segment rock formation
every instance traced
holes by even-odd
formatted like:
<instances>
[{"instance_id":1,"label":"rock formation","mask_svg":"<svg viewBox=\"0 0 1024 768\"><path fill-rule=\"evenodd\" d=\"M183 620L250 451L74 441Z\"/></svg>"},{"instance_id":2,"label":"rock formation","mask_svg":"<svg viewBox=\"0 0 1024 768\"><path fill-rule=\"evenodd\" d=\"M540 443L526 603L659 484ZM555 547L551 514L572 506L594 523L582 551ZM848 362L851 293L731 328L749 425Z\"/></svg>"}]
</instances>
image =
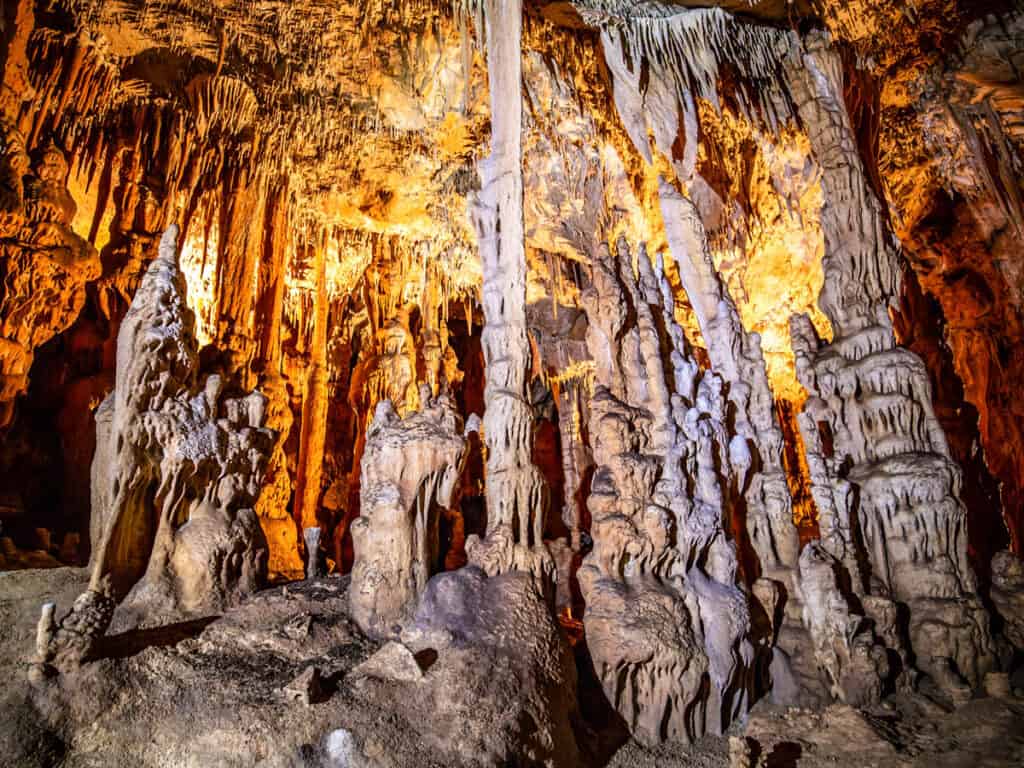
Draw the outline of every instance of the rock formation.
<instances>
[{"instance_id":1,"label":"rock formation","mask_svg":"<svg viewBox=\"0 0 1024 768\"><path fill-rule=\"evenodd\" d=\"M485 321L482 338L486 374L483 436L487 451L487 531L482 540L469 536L466 549L471 561L493 576L513 569L533 573L539 583L552 578L554 566L542 540L548 501L544 478L532 461L533 422L526 377L531 358L526 321L526 262L523 230L521 45L522 27L522 4L517 0L488 0L484 3L489 85L492 109L491 154L480 165L481 189L472 211L483 271L482 299Z\"/></svg>"},{"instance_id":2,"label":"rock formation","mask_svg":"<svg viewBox=\"0 0 1024 768\"><path fill-rule=\"evenodd\" d=\"M819 508L823 547L847 567L851 590L894 600L909 607L909 639L918 667L946 686L978 685L993 662L987 615L977 596L974 575L968 563L964 507L960 499L961 476L933 410L927 372L919 357L895 344L889 310L899 287L899 262L884 226L879 204L865 175L842 96L842 75L839 55L822 35L810 35L794 51L786 69L796 105L820 168L826 203L821 220L826 239L825 282L820 303L833 328L833 343L822 343L806 317L793 317L792 334L800 380L811 396L799 418ZM862 542L866 568L860 568L856 548Z\"/></svg>"},{"instance_id":3,"label":"rock formation","mask_svg":"<svg viewBox=\"0 0 1024 768\"><path fill-rule=\"evenodd\" d=\"M420 410L399 419L388 399L380 402L370 426L362 462L360 517L351 525L355 554L349 593L352 616L367 634L378 637L392 635L395 627L410 618L431 576L439 570L445 555L440 549L440 509L453 508L466 453L466 441L462 433L462 421L445 394L435 399L424 390Z\"/></svg>"},{"instance_id":4,"label":"rock formation","mask_svg":"<svg viewBox=\"0 0 1024 768\"><path fill-rule=\"evenodd\" d=\"M411 724L424 742L450 751L465 763L500 765L516 762L572 767L581 763L573 724L578 720L576 697L576 672L570 652L529 574L515 571L490 577L474 565L432 577L423 593L414 615L401 634L401 644L391 643L378 652L380 664L372 657L366 688L375 701L385 703L397 696L417 717Z\"/></svg>"},{"instance_id":5,"label":"rock formation","mask_svg":"<svg viewBox=\"0 0 1024 768\"><path fill-rule=\"evenodd\" d=\"M1024 560L1009 551L1002 551L993 558L992 569L991 599L1004 624L1003 632L1007 640L1018 649L1024 648Z\"/></svg>"},{"instance_id":6,"label":"rock formation","mask_svg":"<svg viewBox=\"0 0 1024 768\"><path fill-rule=\"evenodd\" d=\"M669 245L680 270L683 286L695 309L713 368L728 384L728 396L733 406L737 435L730 445L731 459L742 472L739 488L744 489L746 528L758 560L758 572L749 577L766 577L786 584L797 562L799 542L793 520L791 499L782 462L783 441L757 335L744 332L735 306L715 272L704 228L695 205L663 181L658 191Z\"/></svg>"},{"instance_id":7,"label":"rock formation","mask_svg":"<svg viewBox=\"0 0 1024 768\"><path fill-rule=\"evenodd\" d=\"M12 0L0 12L0 620L0 754L15 765L94 764L608 765L734 762L739 765L879 762L1021 762L1024 744L1014 735L1023 677L1024 412L1015 387L1024 371L1024 94L1020 72L1024 14L1004 3L805 0L406 0L382 2Z\"/></svg>"},{"instance_id":8,"label":"rock formation","mask_svg":"<svg viewBox=\"0 0 1024 768\"><path fill-rule=\"evenodd\" d=\"M72 324L84 305L84 285L100 276L100 262L95 248L71 229L76 207L65 184L69 167L61 150L51 144L46 148L39 162L32 168L26 151L25 138L9 118L0 116L0 259L4 280L0 303L0 429L9 426L13 418L15 399L27 391L29 372L36 349Z\"/></svg>"},{"instance_id":9,"label":"rock formation","mask_svg":"<svg viewBox=\"0 0 1024 768\"><path fill-rule=\"evenodd\" d=\"M800 556L797 595L802 606L802 618L813 643L814 657L820 671L824 673L832 697L853 706L866 706L879 702L890 673L886 647L875 637L870 618L852 612L842 589L842 566L820 543L812 542L805 547Z\"/></svg>"},{"instance_id":10,"label":"rock formation","mask_svg":"<svg viewBox=\"0 0 1024 768\"><path fill-rule=\"evenodd\" d=\"M588 645L607 696L640 743L653 744L666 739L689 741L707 732L720 733L746 705L753 649L748 640L749 621L746 595L736 586L738 559L727 516L748 467L732 463L722 381L714 373L701 374L672 315L671 295L660 269L654 270L643 247L637 252L638 275L626 243L620 239L616 258L605 247L594 258L592 286L583 297L589 320L587 340L596 365L594 394L590 404L590 428L596 467L588 503L594 547L577 574L587 607L584 622Z\"/></svg>"},{"instance_id":11,"label":"rock formation","mask_svg":"<svg viewBox=\"0 0 1024 768\"><path fill-rule=\"evenodd\" d=\"M102 635L111 617L113 603L124 598L121 610L126 622L139 623L218 611L259 587L266 576L266 543L253 509L276 435L262 426L267 399L256 391L242 398L221 398L222 379L212 374L200 385L193 313L188 306L176 249L177 227L169 227L119 330L117 375L114 389L97 411L97 452L92 466L93 490L92 537L95 544L89 589L53 631L59 656L65 634ZM44 616L43 624L52 625L52 611Z\"/></svg>"}]
</instances>

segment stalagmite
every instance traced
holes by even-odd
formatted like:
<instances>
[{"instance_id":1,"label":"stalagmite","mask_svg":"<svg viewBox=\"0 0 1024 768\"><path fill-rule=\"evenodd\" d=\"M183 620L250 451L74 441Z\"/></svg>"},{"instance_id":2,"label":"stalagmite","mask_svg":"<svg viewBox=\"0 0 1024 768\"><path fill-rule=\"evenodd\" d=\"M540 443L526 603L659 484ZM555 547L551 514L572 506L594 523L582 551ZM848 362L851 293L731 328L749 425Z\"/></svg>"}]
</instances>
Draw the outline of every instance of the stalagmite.
<instances>
[{"instance_id":1,"label":"stalagmite","mask_svg":"<svg viewBox=\"0 0 1024 768\"><path fill-rule=\"evenodd\" d=\"M320 550L322 529L318 526L306 527L303 531L303 539L306 551L305 578L308 580L316 578L322 574L321 563L320 564L321 555Z\"/></svg>"},{"instance_id":2,"label":"stalagmite","mask_svg":"<svg viewBox=\"0 0 1024 768\"><path fill-rule=\"evenodd\" d=\"M353 618L368 634L379 637L392 635L394 627L410 618L429 579L444 561L439 542L439 508L453 508L467 449L461 420L446 393L435 399L425 391L421 394L421 409L400 419L389 401L380 402L368 431L366 447L361 462L361 494L360 517L351 525L355 554L349 597Z\"/></svg>"},{"instance_id":3,"label":"stalagmite","mask_svg":"<svg viewBox=\"0 0 1024 768\"><path fill-rule=\"evenodd\" d=\"M957 699L964 685L978 686L994 662L988 616L977 595L974 575L967 561L965 509L960 499L961 471L949 454L945 436L934 414L927 371L918 356L895 344L889 312L898 290L901 266L883 223L881 209L862 166L843 98L841 59L824 34L812 34L794 45L785 73L821 173L825 202L821 220L826 240L825 283L819 303L832 325L835 339L830 345L820 340L807 317L793 317L791 326L799 379L810 395L800 419L816 498L820 500L823 546L848 568L853 591L896 600L909 608L909 640L916 664ZM859 529L867 570L858 568L853 528Z\"/></svg>"},{"instance_id":4,"label":"stalagmite","mask_svg":"<svg viewBox=\"0 0 1024 768\"><path fill-rule=\"evenodd\" d=\"M47 655L73 663L89 652L90 644L107 629L115 602L128 592L120 609L124 623L132 624L220 610L261 585L266 573L266 544L252 507L276 436L262 426L267 399L256 391L242 398L221 398L222 382L216 374L199 383L193 312L188 308L176 250L177 226L169 227L118 332L116 386L97 412L97 453L93 463L93 501L92 538L95 543L89 588L51 633L53 647Z\"/></svg>"},{"instance_id":5,"label":"stalagmite","mask_svg":"<svg viewBox=\"0 0 1024 768\"><path fill-rule=\"evenodd\" d=\"M733 463L752 469L740 482L747 502L743 516L757 560L757 571L746 576L751 581L761 576L777 581L789 591L799 552L797 534L792 522L792 504L782 461L782 438L758 336L744 331L735 305L714 269L703 224L695 204L662 178L659 183L658 197L668 243L707 347L713 368L727 383L727 395L735 409L737 436L730 446ZM773 30L752 28L717 9L657 13L628 25L610 24L602 32L606 61L613 77L616 108L636 148L648 163L653 162L649 129L657 149L669 159L677 156L673 149L681 123L686 128L685 155L673 165L681 183L694 181L698 137L694 101L698 97L718 103L718 67L728 61L743 70L747 84L765 80L761 106L774 122L783 100L773 75L781 64L776 50L784 35ZM655 70L644 75L643 61Z\"/></svg>"},{"instance_id":6,"label":"stalagmite","mask_svg":"<svg viewBox=\"0 0 1024 768\"><path fill-rule=\"evenodd\" d=\"M326 366L327 344L327 326L329 310L325 271L325 248L321 242L313 246L315 278L315 293L314 314L310 344L311 363L303 399L298 471L295 486L295 507L294 516L304 529L318 526L318 511L320 500L323 457L327 424L328 371Z\"/></svg>"},{"instance_id":7,"label":"stalagmite","mask_svg":"<svg viewBox=\"0 0 1024 768\"><path fill-rule=\"evenodd\" d=\"M758 336L743 329L735 306L714 270L703 225L695 205L663 180L658 191L669 247L679 268L683 286L694 307L713 368L728 384L728 397L733 405L737 436L730 445L731 461L752 470L740 483L746 499L745 521L751 544L758 558L759 573L748 575L751 579L762 576L787 585L797 564L799 542L792 518L792 504L782 460L783 435L780 429Z\"/></svg>"},{"instance_id":8,"label":"stalagmite","mask_svg":"<svg viewBox=\"0 0 1024 768\"><path fill-rule=\"evenodd\" d=\"M582 530L581 511L582 501L580 497L584 484L584 476L592 464L583 434L584 392L590 387L583 377L566 379L558 385L558 406L559 432L562 442L564 493L562 515L563 522L570 532L570 543L573 551L580 551Z\"/></svg>"},{"instance_id":9,"label":"stalagmite","mask_svg":"<svg viewBox=\"0 0 1024 768\"><path fill-rule=\"evenodd\" d=\"M299 546L300 526L290 512L289 504L292 494L292 481L289 472L289 459L286 445L294 420L286 380L272 368L259 376L260 390L268 399L265 426L279 435L268 463L264 483L255 506L255 510L268 545L268 579L302 577L304 568Z\"/></svg>"},{"instance_id":10,"label":"stalagmite","mask_svg":"<svg viewBox=\"0 0 1024 768\"><path fill-rule=\"evenodd\" d=\"M841 575L839 562L815 541L805 547L800 558L797 588L803 611L803 620L813 641L815 661L827 679L830 694L836 699L855 706L867 706L879 701L890 672L885 646L875 638L870 619L852 612L839 586Z\"/></svg>"},{"instance_id":11,"label":"stalagmite","mask_svg":"<svg viewBox=\"0 0 1024 768\"><path fill-rule=\"evenodd\" d=\"M747 467L732 464L721 379L712 373L701 375L672 316L671 292L659 269L654 271L643 248L638 255L639 275L635 275L627 244L620 240L617 259L604 246L593 261L592 287L583 296L589 320L587 343L596 362L596 383L590 406L590 429L596 466L589 501L594 547L577 574L587 607L584 622L588 644L606 694L639 742L651 745L667 739L689 741L708 732L721 733L745 705L753 650L747 639L749 620L746 597L736 584L738 561L735 546L724 527L735 484Z\"/></svg>"}]
</instances>

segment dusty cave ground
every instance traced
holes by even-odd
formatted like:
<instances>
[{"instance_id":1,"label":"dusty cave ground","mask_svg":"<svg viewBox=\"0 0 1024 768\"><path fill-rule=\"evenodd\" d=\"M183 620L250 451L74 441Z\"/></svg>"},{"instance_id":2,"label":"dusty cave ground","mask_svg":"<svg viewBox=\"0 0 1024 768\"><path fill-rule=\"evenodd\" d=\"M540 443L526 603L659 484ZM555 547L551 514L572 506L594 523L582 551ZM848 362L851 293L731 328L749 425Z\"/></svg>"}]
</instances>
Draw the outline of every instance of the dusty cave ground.
<instances>
[{"instance_id":1,"label":"dusty cave ground","mask_svg":"<svg viewBox=\"0 0 1024 768\"><path fill-rule=\"evenodd\" d=\"M49 599L66 609L88 581L86 569L60 568L0 572L0 679L4 680L0 716L0 765L93 768L104 766L348 766L439 767L459 764L451 756L423 745L416 712L406 701L387 695L387 684L367 687L359 667L380 645L364 636L348 616L347 577L330 577L269 587L221 615L108 635L97 658L75 672L32 686L26 676L40 605ZM633 768L664 766L730 766L730 737L746 740L752 765L783 766L1024 766L1024 698L977 697L958 708L923 687L918 693L894 695L873 708L858 710L839 704L820 711L774 706L763 699L723 737L708 737L692 745L666 744L651 750L600 731L598 724L587 724L600 747L590 749L591 764ZM295 681L314 666L320 679L307 706ZM430 659L420 659L426 685L430 683ZM1013 682L1019 686L1024 678L1019 670Z\"/></svg>"}]
</instances>

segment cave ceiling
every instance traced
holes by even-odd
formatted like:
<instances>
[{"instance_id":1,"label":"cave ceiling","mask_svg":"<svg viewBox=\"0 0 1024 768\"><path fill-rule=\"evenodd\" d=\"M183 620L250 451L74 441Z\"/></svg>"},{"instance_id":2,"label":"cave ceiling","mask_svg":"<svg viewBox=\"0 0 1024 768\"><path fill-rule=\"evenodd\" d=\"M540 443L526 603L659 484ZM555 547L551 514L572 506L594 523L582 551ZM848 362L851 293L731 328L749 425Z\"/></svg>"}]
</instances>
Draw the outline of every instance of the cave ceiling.
<instances>
[{"instance_id":1,"label":"cave ceiling","mask_svg":"<svg viewBox=\"0 0 1024 768\"><path fill-rule=\"evenodd\" d=\"M0 571L90 564L40 609L31 579L14 641L29 646L25 722L62 717L71 755L94 740L111 753L158 719L152 742L121 751L151 755L188 739L213 704L179 697L188 689L234 715L237 701L259 698L267 753L317 731L340 701L352 716L327 741L385 734L398 764L610 764L597 753L757 731L754 702L817 707L855 726L882 705L894 719L930 700L915 723L883 728L903 753L968 707L1024 696L1024 410L1018 388L1024 373L1024 12L1019 3L984 0L11 0L0 16ZM82 742L84 699L112 669L120 708ZM731 764L753 765L756 739L732 737ZM280 701L324 705L278 720ZM136 649L119 648L136 629L161 641ZM159 706L135 705L160 676ZM455 761L418 763L455 742ZM0 673L13 663L3 638Z\"/></svg>"}]
</instances>

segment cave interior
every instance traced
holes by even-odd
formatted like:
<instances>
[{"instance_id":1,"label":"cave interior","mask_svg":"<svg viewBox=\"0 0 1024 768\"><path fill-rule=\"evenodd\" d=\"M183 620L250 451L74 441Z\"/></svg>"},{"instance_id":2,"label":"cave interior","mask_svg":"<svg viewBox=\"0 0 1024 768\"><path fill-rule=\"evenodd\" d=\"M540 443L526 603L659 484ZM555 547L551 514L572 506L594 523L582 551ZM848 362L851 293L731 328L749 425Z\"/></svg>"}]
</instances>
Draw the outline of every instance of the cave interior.
<instances>
[{"instance_id":1,"label":"cave interior","mask_svg":"<svg viewBox=\"0 0 1024 768\"><path fill-rule=\"evenodd\" d=\"M0 599L1 764L19 766L713 766L1024 765L1024 739L1024 311L1024 6L990 0L5 0L0 21Z\"/></svg>"}]
</instances>

